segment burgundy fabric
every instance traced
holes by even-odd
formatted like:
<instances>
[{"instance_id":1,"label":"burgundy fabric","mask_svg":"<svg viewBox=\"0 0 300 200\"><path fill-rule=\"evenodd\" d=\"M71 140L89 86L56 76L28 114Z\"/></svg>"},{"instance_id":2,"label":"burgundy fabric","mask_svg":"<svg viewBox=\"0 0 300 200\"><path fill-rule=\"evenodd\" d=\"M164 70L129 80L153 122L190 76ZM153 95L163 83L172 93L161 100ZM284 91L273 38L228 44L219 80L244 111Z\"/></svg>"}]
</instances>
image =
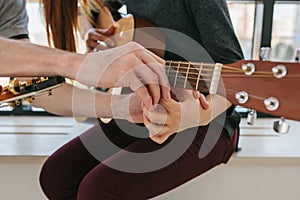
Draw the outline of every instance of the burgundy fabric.
<instances>
[{"instance_id":1,"label":"burgundy fabric","mask_svg":"<svg viewBox=\"0 0 300 200\"><path fill-rule=\"evenodd\" d=\"M98 161L86 148L84 141L95 141L94 145L98 145L99 149L104 145L99 142L97 136L101 130L112 131L114 136L121 132L115 125L104 125L100 126L97 124L81 136L74 139L62 147L47 159L42 169L40 176L40 183L44 192L50 200L116 200L127 199L142 200L154 197L172 189L202 174L217 165L227 162L234 151L238 137L237 130L232 138L229 138L227 133L223 130L212 150L203 158L199 159L199 151L207 133L208 126L198 128L196 136L188 148L178 159L167 166L154 171L142 173L133 173L125 172L111 168ZM118 145L130 152L148 152L155 151L169 144L159 145L147 138L139 138L129 137L123 136ZM106 151L103 159L107 158L114 161L122 160L122 151ZM179 134L184 139L193 130L188 130ZM142 164L146 160L141 160ZM172 137L169 142L173 141ZM215 123L214 126L219 126Z\"/></svg>"}]
</instances>

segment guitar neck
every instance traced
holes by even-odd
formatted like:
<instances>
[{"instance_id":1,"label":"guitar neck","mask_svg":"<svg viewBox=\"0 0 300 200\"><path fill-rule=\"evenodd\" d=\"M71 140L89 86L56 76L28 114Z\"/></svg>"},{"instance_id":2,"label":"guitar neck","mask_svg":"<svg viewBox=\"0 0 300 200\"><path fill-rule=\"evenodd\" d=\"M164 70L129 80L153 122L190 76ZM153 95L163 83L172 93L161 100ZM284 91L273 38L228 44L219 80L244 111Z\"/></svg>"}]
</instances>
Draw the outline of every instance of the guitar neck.
<instances>
[{"instance_id":1,"label":"guitar neck","mask_svg":"<svg viewBox=\"0 0 300 200\"><path fill-rule=\"evenodd\" d=\"M166 72L168 76L171 87L178 87L188 89L197 90L203 93L218 94L224 96L234 105L238 105L276 116L282 116L286 118L300 121L300 103L299 105L300 95L296 91L300 91L300 70L299 63L276 62L264 61L250 61L242 60L228 65L209 63L197 63L178 61L166 61Z\"/></svg>"},{"instance_id":2,"label":"guitar neck","mask_svg":"<svg viewBox=\"0 0 300 200\"><path fill-rule=\"evenodd\" d=\"M270 114L300 121L300 106L299 102L300 98L300 70L299 63L290 63L262 61L250 61L243 60L230 64L195 63L179 61L166 61L166 70L171 86L197 90L203 93L218 94L227 98L232 104L254 109L258 111ZM164 34L158 29L154 31L151 29L137 29L133 32L134 28L149 27L154 25L138 18L133 19L131 15L126 18L121 19L115 22L107 8L100 6L102 13L98 24L100 28L105 28L114 23L118 28L115 32L117 36L126 35L121 37L115 37L114 41L120 41L119 45L126 43L133 40L141 44L146 47L156 47L156 49L149 49L162 57L164 54L165 40ZM159 51L155 52L157 48Z\"/></svg>"}]
</instances>

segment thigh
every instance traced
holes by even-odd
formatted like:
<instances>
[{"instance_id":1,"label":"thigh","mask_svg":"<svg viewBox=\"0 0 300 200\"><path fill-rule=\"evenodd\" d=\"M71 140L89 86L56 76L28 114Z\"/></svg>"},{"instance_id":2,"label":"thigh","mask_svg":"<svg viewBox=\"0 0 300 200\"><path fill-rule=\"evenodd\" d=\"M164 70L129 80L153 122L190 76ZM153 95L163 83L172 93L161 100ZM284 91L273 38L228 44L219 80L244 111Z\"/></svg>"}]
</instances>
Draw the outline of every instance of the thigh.
<instances>
[{"instance_id":1,"label":"thigh","mask_svg":"<svg viewBox=\"0 0 300 200\"><path fill-rule=\"evenodd\" d=\"M49 157L43 165L40 175L40 184L46 196L50 199L76 199L77 189L80 182L87 172L100 163L92 156L91 156L82 143L79 136L75 138L60 148ZM91 133L96 131L97 127L94 127L87 131L87 133Z\"/></svg>"},{"instance_id":2,"label":"thigh","mask_svg":"<svg viewBox=\"0 0 300 200\"><path fill-rule=\"evenodd\" d=\"M50 199L76 199L77 191L79 185L82 179L87 173L104 160L117 152L117 149L106 148L106 142L101 140L106 135L114 135L120 131L117 126L99 124L97 123L90 129L81 135L75 138L60 148L47 159L42 168L40 175L40 184L46 196ZM135 139L131 137L127 137L124 133L117 142L119 146L125 147L132 143ZM101 160L97 158L101 155ZM94 151L96 148L97 152Z\"/></svg>"},{"instance_id":3,"label":"thigh","mask_svg":"<svg viewBox=\"0 0 300 200\"><path fill-rule=\"evenodd\" d=\"M174 137L164 145L159 145L148 139L140 139L95 167L86 175L79 186L78 195L78 200L99 199L107 200L112 199L148 199L170 190L182 184L203 173L221 163L226 162L234 150L234 142L224 130L220 129L216 123L211 131L221 130L221 133L215 142L211 141L205 142L209 126L196 128L196 136L188 147L182 151L180 156L173 152L175 149L170 148L169 151L158 159L153 158L153 154L148 154L143 156L138 160L128 156L128 152L136 152L141 153L159 151L166 148L171 144ZM180 140L190 140L189 135L195 129L190 129L180 134ZM200 157L199 153L203 145L212 146L209 152L204 156ZM164 161L173 159L168 165ZM155 166L152 171L148 166ZM123 162L124 165L131 164L122 168ZM132 172L128 168L128 166L132 168ZM177 146L178 150L182 147ZM156 167L161 164L160 168ZM143 168L144 172L140 169Z\"/></svg>"}]
</instances>

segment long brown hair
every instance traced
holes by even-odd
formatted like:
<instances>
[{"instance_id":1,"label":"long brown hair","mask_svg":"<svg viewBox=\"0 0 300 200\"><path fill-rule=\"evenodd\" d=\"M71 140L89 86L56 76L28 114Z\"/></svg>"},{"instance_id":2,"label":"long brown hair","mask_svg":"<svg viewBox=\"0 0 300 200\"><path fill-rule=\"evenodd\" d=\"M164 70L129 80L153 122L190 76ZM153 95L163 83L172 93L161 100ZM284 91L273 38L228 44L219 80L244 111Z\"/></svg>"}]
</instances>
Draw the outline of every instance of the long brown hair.
<instances>
[{"instance_id":1,"label":"long brown hair","mask_svg":"<svg viewBox=\"0 0 300 200\"><path fill-rule=\"evenodd\" d=\"M82 11L87 17L90 22L92 22L91 17L91 10L97 10L99 6L101 0L41 0L42 5L44 13L45 23L48 40L49 45L53 47L59 48L65 50L76 52L76 39L77 39L76 35L78 28L78 11L79 13L78 3L82 4L81 5Z\"/></svg>"}]
</instances>

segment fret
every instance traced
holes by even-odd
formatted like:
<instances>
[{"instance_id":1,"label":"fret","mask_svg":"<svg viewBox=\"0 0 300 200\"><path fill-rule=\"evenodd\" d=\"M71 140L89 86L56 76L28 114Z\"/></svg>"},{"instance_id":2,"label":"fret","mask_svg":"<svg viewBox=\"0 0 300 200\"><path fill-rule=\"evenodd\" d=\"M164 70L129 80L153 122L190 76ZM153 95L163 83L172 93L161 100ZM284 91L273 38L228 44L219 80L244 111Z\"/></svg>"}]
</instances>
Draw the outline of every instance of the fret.
<instances>
[{"instance_id":1,"label":"fret","mask_svg":"<svg viewBox=\"0 0 300 200\"><path fill-rule=\"evenodd\" d=\"M167 75L171 74L170 73L170 70L172 65L172 61L168 61L170 62L168 66Z\"/></svg>"},{"instance_id":2,"label":"fret","mask_svg":"<svg viewBox=\"0 0 300 200\"><path fill-rule=\"evenodd\" d=\"M199 69L198 76L196 86L196 90L198 90L200 77L203 66L203 63L201 63L200 67L199 65Z\"/></svg>"},{"instance_id":3,"label":"fret","mask_svg":"<svg viewBox=\"0 0 300 200\"><path fill-rule=\"evenodd\" d=\"M181 62L179 60L177 67L176 75L174 81L174 85L172 86L176 87L176 84L178 76L180 65Z\"/></svg>"},{"instance_id":4,"label":"fret","mask_svg":"<svg viewBox=\"0 0 300 200\"><path fill-rule=\"evenodd\" d=\"M186 89L186 85L188 76L189 76L189 72L190 66L191 65L189 62L188 66L185 78L184 87L184 89Z\"/></svg>"},{"instance_id":5,"label":"fret","mask_svg":"<svg viewBox=\"0 0 300 200\"><path fill-rule=\"evenodd\" d=\"M167 76L168 76L169 83L172 87L174 83L175 85L175 80L177 69L176 70L174 64L173 66L174 62L175 61L167 61L167 65L164 67L169 68L166 71ZM176 63L177 65L177 62Z\"/></svg>"},{"instance_id":6,"label":"fret","mask_svg":"<svg viewBox=\"0 0 300 200\"><path fill-rule=\"evenodd\" d=\"M200 92L208 92L208 89L206 83L204 81L200 81L199 84ZM185 79L184 77L178 77L176 83L176 87L181 88L183 88L184 83ZM190 82L190 84L187 84L187 88L184 89L194 90L196 87L196 82Z\"/></svg>"},{"instance_id":7,"label":"fret","mask_svg":"<svg viewBox=\"0 0 300 200\"><path fill-rule=\"evenodd\" d=\"M187 89L197 90L201 92L207 91L210 88L214 90L215 86L211 87L211 82L213 78L216 80L218 79L215 73L214 65L208 64L200 63L195 66L194 66L192 62L172 61L167 61L165 66L170 85L173 87L177 87Z\"/></svg>"}]
</instances>

